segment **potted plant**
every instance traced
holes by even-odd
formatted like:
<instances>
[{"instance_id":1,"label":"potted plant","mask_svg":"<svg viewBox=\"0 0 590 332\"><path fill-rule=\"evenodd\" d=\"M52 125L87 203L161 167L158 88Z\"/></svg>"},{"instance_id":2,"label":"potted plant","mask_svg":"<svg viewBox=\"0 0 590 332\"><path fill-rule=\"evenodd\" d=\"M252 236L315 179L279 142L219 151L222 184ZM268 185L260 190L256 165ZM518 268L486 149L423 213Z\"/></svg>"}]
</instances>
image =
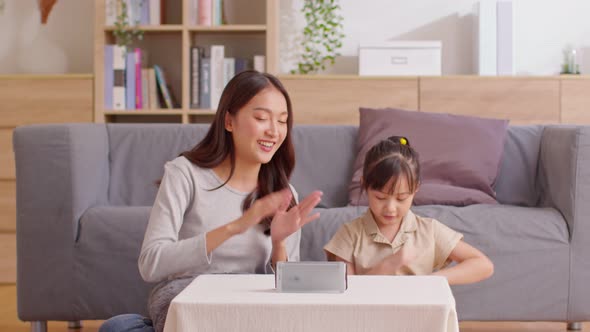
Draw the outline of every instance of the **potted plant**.
<instances>
[{"instance_id":1,"label":"potted plant","mask_svg":"<svg viewBox=\"0 0 590 332\"><path fill-rule=\"evenodd\" d=\"M292 74L301 74L316 73L321 70L325 70L327 65L334 65L336 57L340 55L338 51L342 46L342 40L344 37L342 21L343 17L339 14L340 9L339 0L304 0L302 11L305 17L306 25L303 30L303 54L301 54L297 65L297 69L291 71Z\"/></svg>"},{"instance_id":2,"label":"potted plant","mask_svg":"<svg viewBox=\"0 0 590 332\"><path fill-rule=\"evenodd\" d=\"M117 0L119 8L121 9L119 14L115 22L115 28L113 32L116 39L117 45L123 46L127 49L130 47L135 39L142 40L143 38L144 31L138 28L137 27L139 23L138 21L131 23L128 13L127 1L121 0ZM139 9L142 5L142 1L138 1ZM136 1L138 0L131 0Z\"/></svg>"}]
</instances>

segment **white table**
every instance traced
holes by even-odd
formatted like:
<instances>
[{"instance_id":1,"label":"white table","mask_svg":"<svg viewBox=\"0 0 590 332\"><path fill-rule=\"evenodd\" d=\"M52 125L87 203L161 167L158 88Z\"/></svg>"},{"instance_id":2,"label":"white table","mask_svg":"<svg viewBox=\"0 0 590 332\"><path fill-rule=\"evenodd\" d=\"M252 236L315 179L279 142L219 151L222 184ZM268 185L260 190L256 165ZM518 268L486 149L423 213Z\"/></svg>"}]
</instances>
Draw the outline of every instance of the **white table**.
<instances>
[{"instance_id":1,"label":"white table","mask_svg":"<svg viewBox=\"0 0 590 332\"><path fill-rule=\"evenodd\" d=\"M445 278L432 276L348 276L348 288L344 293L334 294L312 293L279 293L274 288L274 275L202 275L196 279L170 303L164 332L183 331L321 331L335 331L339 332L352 331L399 331L458 332L458 324L454 298Z\"/></svg>"}]
</instances>

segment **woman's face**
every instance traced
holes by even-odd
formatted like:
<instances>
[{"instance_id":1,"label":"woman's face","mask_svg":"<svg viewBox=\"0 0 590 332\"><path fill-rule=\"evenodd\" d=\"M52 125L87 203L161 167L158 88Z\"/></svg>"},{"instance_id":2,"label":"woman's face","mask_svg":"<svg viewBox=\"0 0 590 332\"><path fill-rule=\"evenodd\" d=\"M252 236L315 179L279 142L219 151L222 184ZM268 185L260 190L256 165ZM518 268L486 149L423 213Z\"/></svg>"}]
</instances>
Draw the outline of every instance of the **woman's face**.
<instances>
[{"instance_id":1,"label":"woman's face","mask_svg":"<svg viewBox=\"0 0 590 332\"><path fill-rule=\"evenodd\" d=\"M273 87L269 87L262 90L234 115L226 114L225 127L232 135L235 148L236 160L241 163L260 164L268 163L283 142L287 134L287 123L288 115L287 104L285 98L280 91Z\"/></svg>"}]
</instances>

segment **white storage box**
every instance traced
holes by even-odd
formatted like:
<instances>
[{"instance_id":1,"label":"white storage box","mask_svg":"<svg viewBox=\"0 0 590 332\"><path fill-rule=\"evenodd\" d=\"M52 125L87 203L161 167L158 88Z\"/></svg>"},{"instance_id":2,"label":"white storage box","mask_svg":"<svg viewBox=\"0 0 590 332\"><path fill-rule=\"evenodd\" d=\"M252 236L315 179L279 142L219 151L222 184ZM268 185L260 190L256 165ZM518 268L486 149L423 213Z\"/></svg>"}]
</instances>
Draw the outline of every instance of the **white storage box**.
<instances>
[{"instance_id":1,"label":"white storage box","mask_svg":"<svg viewBox=\"0 0 590 332\"><path fill-rule=\"evenodd\" d=\"M442 71L441 66L441 55L442 41L391 41L387 42L366 44L361 44L359 48L359 75L364 76L440 76Z\"/></svg>"}]
</instances>

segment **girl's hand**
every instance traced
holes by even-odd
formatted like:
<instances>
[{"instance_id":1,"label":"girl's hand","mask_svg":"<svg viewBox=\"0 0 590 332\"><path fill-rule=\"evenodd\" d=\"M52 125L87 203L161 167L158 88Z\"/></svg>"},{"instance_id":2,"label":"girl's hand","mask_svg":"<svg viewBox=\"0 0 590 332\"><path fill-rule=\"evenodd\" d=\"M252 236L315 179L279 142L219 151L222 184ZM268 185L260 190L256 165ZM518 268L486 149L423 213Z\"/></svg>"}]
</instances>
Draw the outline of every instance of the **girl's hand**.
<instances>
[{"instance_id":1,"label":"girl's hand","mask_svg":"<svg viewBox=\"0 0 590 332\"><path fill-rule=\"evenodd\" d=\"M287 211L290 200L284 202L279 207L271 223L271 238L273 243L279 243L284 241L289 236L294 233L306 224L318 218L320 213L316 213L310 216L308 215L317 204L321 201L321 196L324 194L320 191L314 191L298 204Z\"/></svg>"},{"instance_id":2,"label":"girl's hand","mask_svg":"<svg viewBox=\"0 0 590 332\"><path fill-rule=\"evenodd\" d=\"M413 246L403 246L397 252L385 258L385 262L389 271L392 273L394 273L402 267L407 265L411 263L415 259L417 254Z\"/></svg>"}]
</instances>

